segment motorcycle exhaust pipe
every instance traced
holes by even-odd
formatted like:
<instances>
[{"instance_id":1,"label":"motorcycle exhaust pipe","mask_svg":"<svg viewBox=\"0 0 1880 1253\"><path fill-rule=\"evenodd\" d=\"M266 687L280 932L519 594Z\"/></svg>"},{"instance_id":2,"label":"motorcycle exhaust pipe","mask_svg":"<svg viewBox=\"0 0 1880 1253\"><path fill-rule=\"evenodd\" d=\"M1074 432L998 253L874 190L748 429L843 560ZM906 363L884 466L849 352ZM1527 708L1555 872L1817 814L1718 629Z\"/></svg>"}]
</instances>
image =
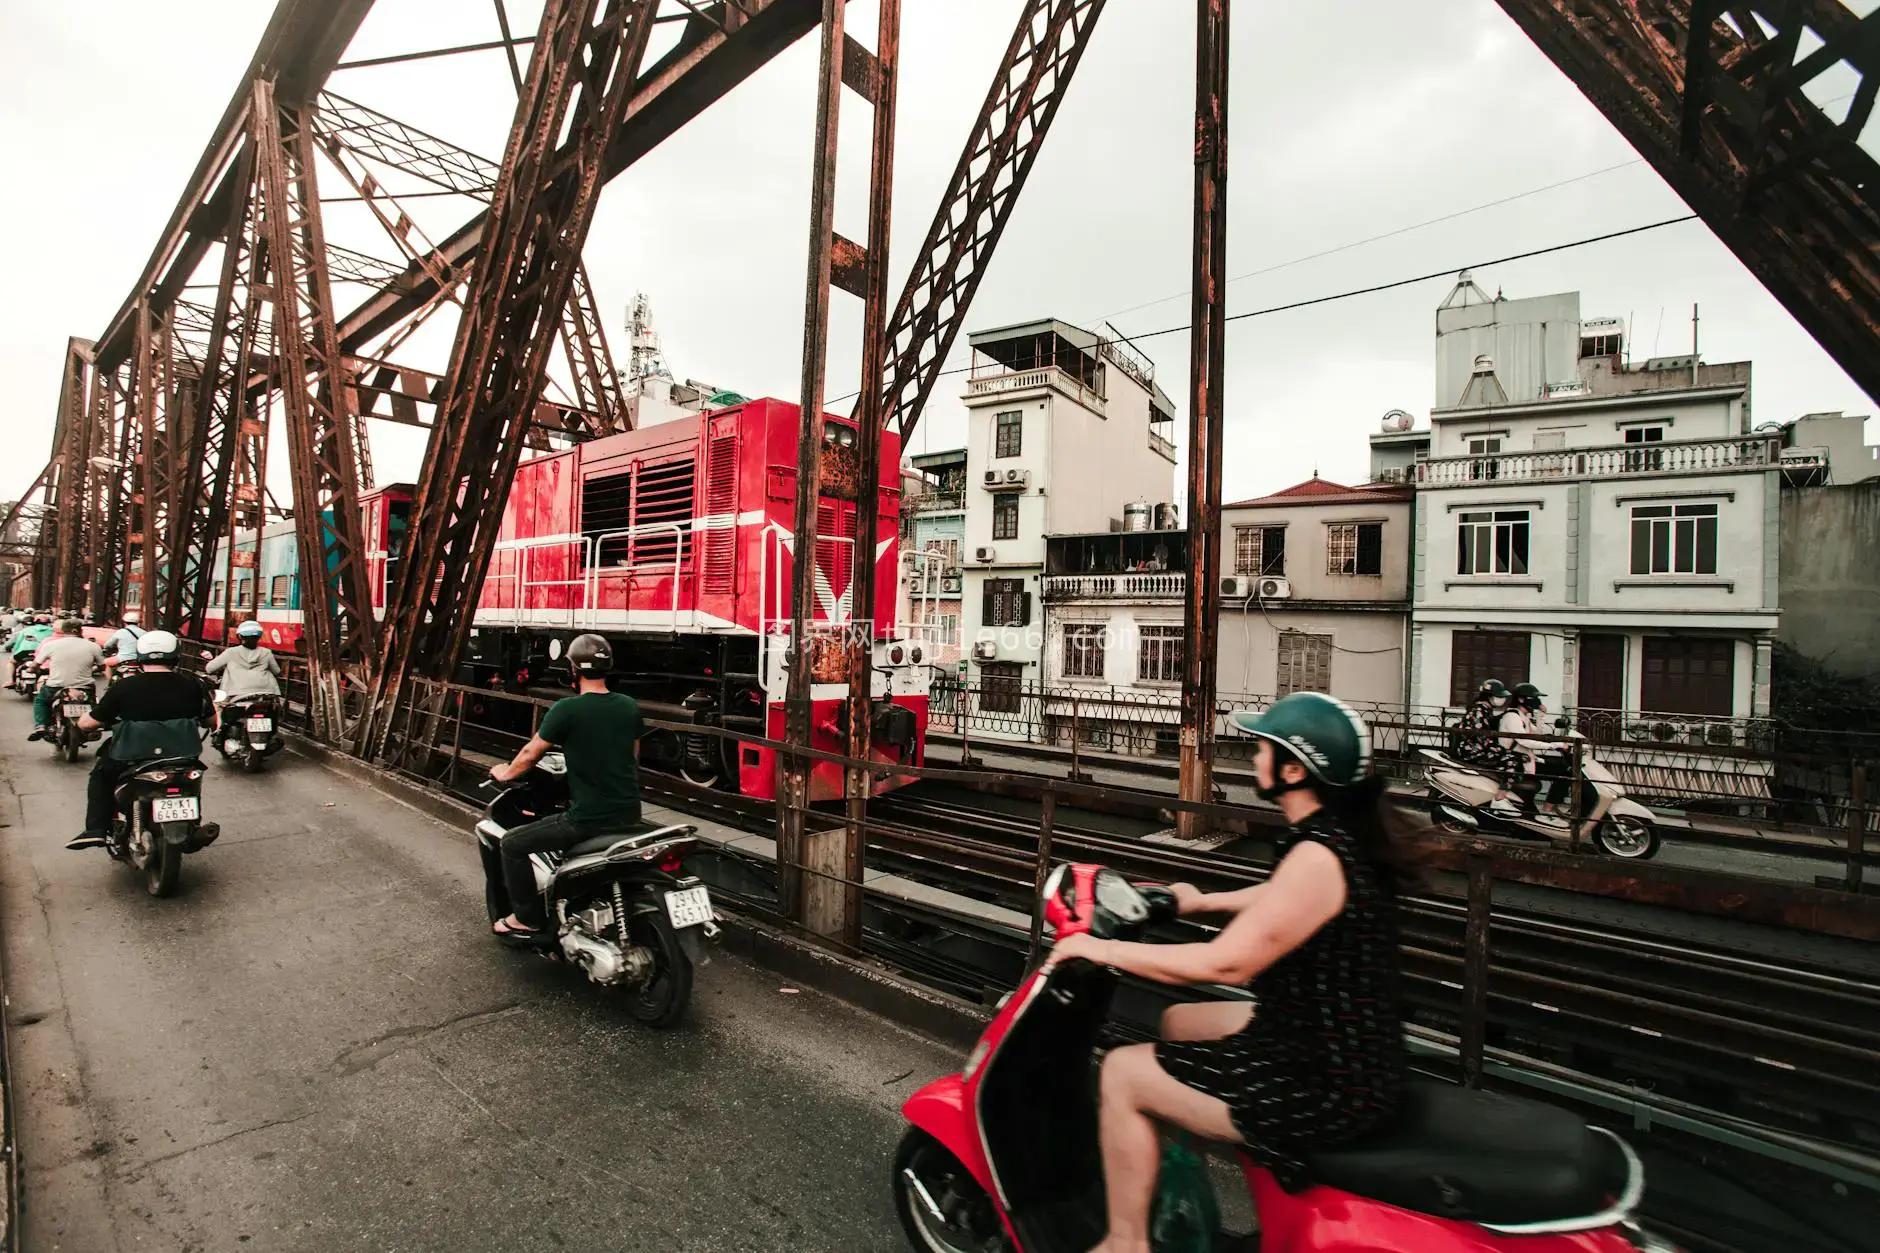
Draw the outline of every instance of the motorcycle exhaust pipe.
<instances>
[{"instance_id":1,"label":"motorcycle exhaust pipe","mask_svg":"<svg viewBox=\"0 0 1880 1253\"><path fill-rule=\"evenodd\" d=\"M1447 816L1462 824L1479 829L1480 823L1477 817L1472 812L1458 809L1446 804L1439 804L1438 808Z\"/></svg>"}]
</instances>

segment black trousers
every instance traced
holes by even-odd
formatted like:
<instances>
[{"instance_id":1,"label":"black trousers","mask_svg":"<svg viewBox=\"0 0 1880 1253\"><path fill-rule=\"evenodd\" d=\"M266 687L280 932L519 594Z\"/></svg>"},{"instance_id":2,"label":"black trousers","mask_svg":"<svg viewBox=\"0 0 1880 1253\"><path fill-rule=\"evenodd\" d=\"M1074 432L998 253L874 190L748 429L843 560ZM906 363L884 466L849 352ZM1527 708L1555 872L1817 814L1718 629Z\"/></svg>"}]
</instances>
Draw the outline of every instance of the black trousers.
<instances>
[{"instance_id":1,"label":"black trousers","mask_svg":"<svg viewBox=\"0 0 1880 1253\"><path fill-rule=\"evenodd\" d=\"M116 785L132 768L132 764L114 760L105 753L106 745L99 748L88 783L85 827L87 832L107 835L112 829L116 819L114 792Z\"/></svg>"},{"instance_id":2,"label":"black trousers","mask_svg":"<svg viewBox=\"0 0 1880 1253\"><path fill-rule=\"evenodd\" d=\"M500 847L504 882L513 913L525 925L538 928L545 927L548 922L529 858L537 853L562 851L594 836L625 828L638 821L638 816L600 824L586 824L570 820L565 814L559 813L508 830L501 840Z\"/></svg>"}]
</instances>

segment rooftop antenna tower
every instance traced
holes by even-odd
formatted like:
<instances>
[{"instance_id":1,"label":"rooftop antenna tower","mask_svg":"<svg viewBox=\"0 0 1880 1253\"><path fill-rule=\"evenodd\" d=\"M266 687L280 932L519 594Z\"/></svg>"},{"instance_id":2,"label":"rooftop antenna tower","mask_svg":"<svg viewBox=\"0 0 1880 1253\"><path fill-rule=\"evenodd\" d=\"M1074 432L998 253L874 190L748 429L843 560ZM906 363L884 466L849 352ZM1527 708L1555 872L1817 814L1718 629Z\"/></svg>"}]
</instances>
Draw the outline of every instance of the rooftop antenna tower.
<instances>
[{"instance_id":1,"label":"rooftop antenna tower","mask_svg":"<svg viewBox=\"0 0 1880 1253\"><path fill-rule=\"evenodd\" d=\"M628 310L627 323L630 344L629 381L634 382L650 377L671 380L673 376L664 359L659 337L653 326L649 297L643 292L638 292Z\"/></svg>"}]
</instances>

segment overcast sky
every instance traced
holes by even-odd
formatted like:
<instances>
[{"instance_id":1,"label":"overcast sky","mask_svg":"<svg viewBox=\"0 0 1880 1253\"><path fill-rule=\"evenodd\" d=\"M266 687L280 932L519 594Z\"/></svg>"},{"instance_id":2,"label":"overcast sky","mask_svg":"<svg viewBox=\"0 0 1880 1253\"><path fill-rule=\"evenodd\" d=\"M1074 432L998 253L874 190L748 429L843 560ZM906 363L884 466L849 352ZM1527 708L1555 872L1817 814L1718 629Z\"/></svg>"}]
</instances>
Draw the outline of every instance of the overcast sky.
<instances>
[{"instance_id":1,"label":"overcast sky","mask_svg":"<svg viewBox=\"0 0 1880 1253\"><path fill-rule=\"evenodd\" d=\"M1234 8L1229 253L1230 311L1251 310L1480 261L1680 215L1686 208L1490 0L1387 4L1379 0L1244 0ZM0 0L0 420L11 452L0 464L0 500L24 490L46 457L66 336L95 337L131 291L273 8L267 0ZM636 290L650 294L672 370L755 395L797 396L816 41L808 38L606 188L585 257L624 365L624 310ZM1111 0L972 310L968 329L1052 315L1095 328L1106 319L1136 338L1185 416L1187 334L1152 334L1186 322L1192 182L1193 6L1188 0ZM1230 326L1225 491L1230 499L1284 487L1314 471L1349 482L1365 477L1366 436L1392 407L1423 416L1432 403L1433 311L1451 284L1445 279ZM1583 315L1626 318L1636 357L1689 351L1691 304L1701 305L1704 358L1753 360L1755 417L1774 421L1817 410L1873 411L1871 402L1700 223L1474 272L1479 284L1514 296L1579 289ZM896 290L927 225L1020 7L1016 0L905 0L893 258ZM515 97L501 53L479 53L390 68L341 70L329 87L486 155L499 158ZM480 1L379 0L348 55L362 58L494 38L494 8ZM838 230L862 237L868 107L847 94ZM859 350L859 303L837 293L828 395L853 390ZM415 478L423 435L375 423L374 447L380 481ZM961 379L943 378L915 447L946 448L962 438ZM331 206L332 240L391 256L357 205ZM452 197L411 202L422 227L440 239L476 208ZM442 323L409 346L411 364L441 369L450 327ZM856 0L851 28L872 45L874 5ZM540 1L510 0L516 24L533 31ZM349 309L365 292L342 285L337 303Z\"/></svg>"}]
</instances>

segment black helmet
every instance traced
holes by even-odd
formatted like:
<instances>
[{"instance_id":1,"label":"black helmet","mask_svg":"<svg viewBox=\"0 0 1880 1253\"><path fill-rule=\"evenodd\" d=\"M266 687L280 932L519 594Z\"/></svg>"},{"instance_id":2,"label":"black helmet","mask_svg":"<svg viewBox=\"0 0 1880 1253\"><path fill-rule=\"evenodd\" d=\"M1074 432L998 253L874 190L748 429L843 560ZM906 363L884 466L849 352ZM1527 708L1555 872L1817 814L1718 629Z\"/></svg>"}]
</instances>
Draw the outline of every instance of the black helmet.
<instances>
[{"instance_id":1,"label":"black helmet","mask_svg":"<svg viewBox=\"0 0 1880 1253\"><path fill-rule=\"evenodd\" d=\"M1541 692L1536 685L1530 682L1523 682L1515 686L1512 690L1513 702L1526 707L1538 707L1541 703L1545 693Z\"/></svg>"},{"instance_id":2,"label":"black helmet","mask_svg":"<svg viewBox=\"0 0 1880 1253\"><path fill-rule=\"evenodd\" d=\"M1509 689L1502 681L1496 678L1489 678L1484 681L1477 690L1476 699L1481 700L1500 698L1504 698L1510 695Z\"/></svg>"},{"instance_id":3,"label":"black helmet","mask_svg":"<svg viewBox=\"0 0 1880 1253\"><path fill-rule=\"evenodd\" d=\"M567 647L566 657L572 669L580 677L600 677L610 672L613 664L612 648L603 636L592 633L585 633L574 638Z\"/></svg>"}]
</instances>

